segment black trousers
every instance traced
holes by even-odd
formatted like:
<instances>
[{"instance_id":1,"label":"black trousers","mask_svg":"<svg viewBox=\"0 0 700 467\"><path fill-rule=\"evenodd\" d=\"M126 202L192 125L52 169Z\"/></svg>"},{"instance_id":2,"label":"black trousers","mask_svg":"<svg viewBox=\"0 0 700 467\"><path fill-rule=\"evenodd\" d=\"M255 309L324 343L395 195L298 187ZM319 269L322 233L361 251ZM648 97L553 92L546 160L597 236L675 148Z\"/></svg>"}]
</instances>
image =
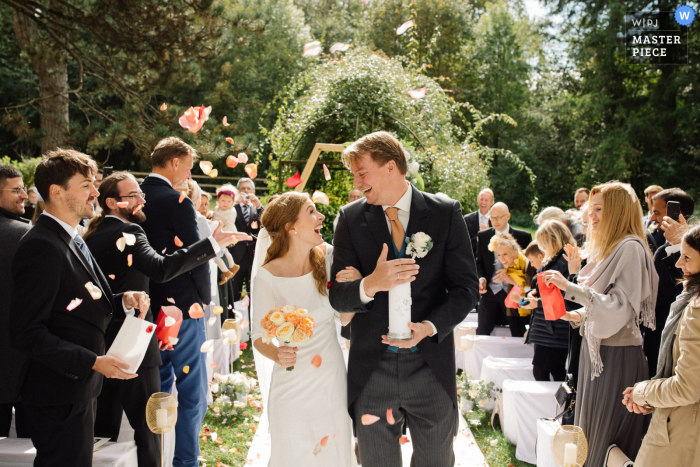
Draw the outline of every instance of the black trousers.
<instances>
[{"instance_id":1,"label":"black trousers","mask_svg":"<svg viewBox=\"0 0 700 467\"><path fill-rule=\"evenodd\" d=\"M8 403L0 404L0 437L8 437L10 432L12 417L12 412L13 406L15 411L15 427L18 438L29 438L29 432L26 420L26 416L23 404L19 401L14 403Z\"/></svg>"},{"instance_id":2,"label":"black trousers","mask_svg":"<svg viewBox=\"0 0 700 467\"><path fill-rule=\"evenodd\" d=\"M122 417L122 412L126 414L129 423L134 430L134 439L137 447L138 467L157 467L161 466L159 436L151 432L146 423L146 406L149 399L152 394L160 391L161 384L158 366L147 366L138 368L138 377L130 380L105 379L101 393L97 400L97 412L94 431L96 437L109 438L113 441L117 441L119 434Z\"/></svg>"},{"instance_id":3,"label":"black trousers","mask_svg":"<svg viewBox=\"0 0 700 467\"><path fill-rule=\"evenodd\" d=\"M241 296L244 284L245 284L247 292L250 293L250 281L252 269L252 259L247 255L245 255L241 262L236 264L241 268L234 277L233 280L233 301L237 301L241 300Z\"/></svg>"},{"instance_id":4,"label":"black trousers","mask_svg":"<svg viewBox=\"0 0 700 467\"><path fill-rule=\"evenodd\" d=\"M490 335L496 325L508 325L512 336L515 337L522 337L525 333L525 321L519 316L507 316L506 307L504 302L507 296L506 291L502 290L495 294L487 286L487 294L481 294L479 303L477 307L478 319L477 335Z\"/></svg>"},{"instance_id":5,"label":"black trousers","mask_svg":"<svg viewBox=\"0 0 700 467\"><path fill-rule=\"evenodd\" d=\"M32 441L37 452L34 462L34 467L92 467L94 438L93 431L95 416L96 399L90 399L73 404L50 406L36 406L24 403L24 405Z\"/></svg>"}]
</instances>

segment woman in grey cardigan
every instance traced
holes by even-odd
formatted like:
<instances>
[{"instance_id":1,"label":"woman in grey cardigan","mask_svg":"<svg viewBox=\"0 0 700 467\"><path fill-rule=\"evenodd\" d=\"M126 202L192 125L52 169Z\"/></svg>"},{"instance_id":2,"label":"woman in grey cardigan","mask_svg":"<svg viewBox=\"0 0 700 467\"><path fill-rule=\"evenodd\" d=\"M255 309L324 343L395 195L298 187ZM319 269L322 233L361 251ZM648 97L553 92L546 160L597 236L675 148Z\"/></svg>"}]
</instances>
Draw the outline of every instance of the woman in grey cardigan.
<instances>
[{"instance_id":1,"label":"woman in grey cardigan","mask_svg":"<svg viewBox=\"0 0 700 467\"><path fill-rule=\"evenodd\" d=\"M570 283L558 270L545 273L545 281L555 285L565 292L564 298L580 304L583 308L568 313L562 318L581 330L583 340L581 348L578 390L574 422L582 428L590 446L586 466L602 466L609 446L615 443L629 458L635 458L641 444L644 426L643 418L628 412L620 402L620 395L627 387L648 378L648 367L642 347L641 323L654 330L654 312L658 279L641 221L642 212L639 200L630 186L615 182L597 186L591 191L590 229L584 254L589 262L578 274L578 284Z\"/></svg>"}]
</instances>

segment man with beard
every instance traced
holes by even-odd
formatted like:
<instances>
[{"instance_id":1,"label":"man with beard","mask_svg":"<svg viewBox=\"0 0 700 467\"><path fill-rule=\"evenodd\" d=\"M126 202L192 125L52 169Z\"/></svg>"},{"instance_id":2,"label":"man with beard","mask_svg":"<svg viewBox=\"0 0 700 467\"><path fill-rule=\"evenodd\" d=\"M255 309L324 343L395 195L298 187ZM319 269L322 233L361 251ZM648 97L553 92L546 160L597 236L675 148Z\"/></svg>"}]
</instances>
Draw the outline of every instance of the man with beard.
<instances>
[{"instance_id":1,"label":"man with beard","mask_svg":"<svg viewBox=\"0 0 700 467\"><path fill-rule=\"evenodd\" d=\"M108 378L129 379L137 377L122 371L129 366L118 358L105 355L105 332L114 314L133 313L136 307L144 314L149 309L149 297L143 292L130 292L114 295L100 267L76 229L81 219L94 217L94 202L98 194L93 183L97 168L93 158L73 150L56 149L44 155L36 170L35 183L46 207L34 226L20 241L12 265L13 285L9 326L11 344L26 356L28 362L21 393L30 435L36 451L35 466L92 467L93 435L96 399L102 387L103 375Z\"/></svg>"},{"instance_id":2,"label":"man with beard","mask_svg":"<svg viewBox=\"0 0 700 467\"><path fill-rule=\"evenodd\" d=\"M91 222L84 238L92 253L110 279L110 285L115 292L130 290L149 291L149 281L165 282L206 262L214 257L220 248L225 248L235 240L246 240L251 238L244 234L223 232L219 226L213 235L169 255L162 256L151 247L143 230L138 224L147 220L141 208L147 202L135 178L127 172L116 172L102 180L98 202L103 211ZM163 345L153 338L135 378L127 381L107 380L98 399L95 433L99 437L109 437L115 442L118 438L123 409L134 432L140 467L160 465L159 438L148 429L146 421L146 405L151 394L160 391L160 376L158 367L161 363L159 348L164 349ZM112 344L125 319L123 314L114 317L106 333L107 347ZM122 252L115 244L125 234L133 235L135 240L132 245L126 244ZM145 316L146 321L154 322L150 308ZM175 303L180 309L189 308L189 304ZM131 267L128 259L131 255Z\"/></svg>"}]
</instances>

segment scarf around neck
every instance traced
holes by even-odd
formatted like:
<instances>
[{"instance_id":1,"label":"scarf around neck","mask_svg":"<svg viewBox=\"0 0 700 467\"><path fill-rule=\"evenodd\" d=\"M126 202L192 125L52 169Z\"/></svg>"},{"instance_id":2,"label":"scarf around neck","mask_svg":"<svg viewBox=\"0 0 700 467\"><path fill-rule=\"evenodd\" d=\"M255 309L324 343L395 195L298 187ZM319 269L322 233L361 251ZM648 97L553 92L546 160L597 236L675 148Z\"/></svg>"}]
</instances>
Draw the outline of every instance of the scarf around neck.
<instances>
[{"instance_id":1,"label":"scarf around neck","mask_svg":"<svg viewBox=\"0 0 700 467\"><path fill-rule=\"evenodd\" d=\"M609 255L600 262L594 261L589 263L579 272L578 279L579 283L589 287L598 294L605 294L613 285L621 289L634 313L630 324L638 327L640 323L653 330L655 329L655 307L657 294L658 278L651 255L646 244L640 239L635 236L626 236ZM584 334L588 343L592 369L591 380L599 376L604 368L600 354L601 339L594 336L591 331L595 324L595 320L588 312L584 327ZM593 305L593 300L585 307L587 313ZM642 248L633 248L634 243L638 244Z\"/></svg>"},{"instance_id":2,"label":"scarf around neck","mask_svg":"<svg viewBox=\"0 0 700 467\"><path fill-rule=\"evenodd\" d=\"M692 297L685 289L671 305L670 312L662 333L658 363L657 374L652 379L671 378L674 368L673 355L673 348L676 330L683 315L683 312Z\"/></svg>"}]
</instances>

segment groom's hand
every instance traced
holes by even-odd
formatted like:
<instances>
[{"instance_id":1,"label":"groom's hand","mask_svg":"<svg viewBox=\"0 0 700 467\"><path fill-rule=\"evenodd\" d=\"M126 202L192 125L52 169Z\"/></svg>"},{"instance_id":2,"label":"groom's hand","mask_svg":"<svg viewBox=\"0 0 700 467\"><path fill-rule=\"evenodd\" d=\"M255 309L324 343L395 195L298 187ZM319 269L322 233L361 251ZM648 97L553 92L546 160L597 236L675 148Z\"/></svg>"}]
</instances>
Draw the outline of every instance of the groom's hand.
<instances>
[{"instance_id":1,"label":"groom's hand","mask_svg":"<svg viewBox=\"0 0 700 467\"><path fill-rule=\"evenodd\" d=\"M409 341L392 341L388 339L387 335L382 335L382 343L385 344L401 348L410 348L416 345L426 337L431 335L433 331L431 324L425 323L408 323L408 327L412 330L413 338Z\"/></svg>"},{"instance_id":2,"label":"groom's hand","mask_svg":"<svg viewBox=\"0 0 700 467\"><path fill-rule=\"evenodd\" d=\"M415 260L411 259L399 259L387 261L388 245L384 244L374 272L365 278L364 285L364 291L368 297L373 297L378 292L388 291L398 285L413 282L419 271L419 266L415 264Z\"/></svg>"}]
</instances>

